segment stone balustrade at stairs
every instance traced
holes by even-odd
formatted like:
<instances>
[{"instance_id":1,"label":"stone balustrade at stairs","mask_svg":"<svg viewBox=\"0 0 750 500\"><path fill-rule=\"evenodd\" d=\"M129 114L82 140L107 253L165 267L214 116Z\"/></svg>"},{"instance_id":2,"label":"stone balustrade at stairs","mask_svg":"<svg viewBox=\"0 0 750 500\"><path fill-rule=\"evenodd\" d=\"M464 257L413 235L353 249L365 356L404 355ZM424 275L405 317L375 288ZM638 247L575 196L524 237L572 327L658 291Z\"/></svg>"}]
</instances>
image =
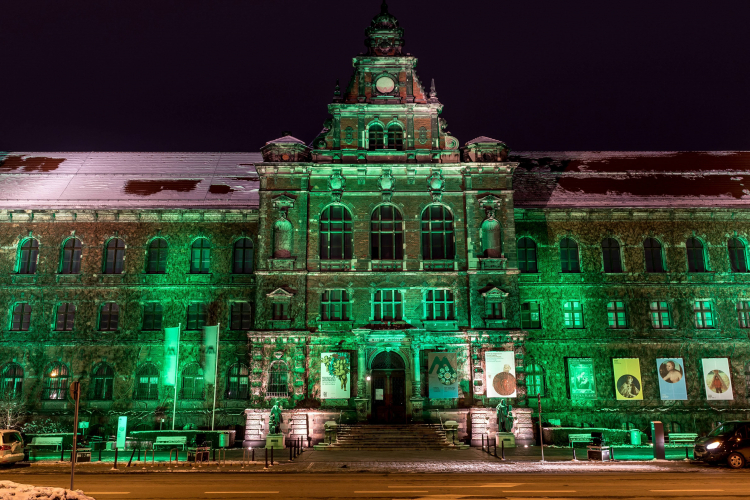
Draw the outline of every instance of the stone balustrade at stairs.
<instances>
[{"instance_id":1,"label":"stone balustrade at stairs","mask_svg":"<svg viewBox=\"0 0 750 500\"><path fill-rule=\"evenodd\" d=\"M329 450L398 450L408 449L419 450L462 449L467 446L458 444L454 445L446 439L446 433L439 424L370 425L362 424L360 425L342 425L338 427L337 440L324 449Z\"/></svg>"}]
</instances>

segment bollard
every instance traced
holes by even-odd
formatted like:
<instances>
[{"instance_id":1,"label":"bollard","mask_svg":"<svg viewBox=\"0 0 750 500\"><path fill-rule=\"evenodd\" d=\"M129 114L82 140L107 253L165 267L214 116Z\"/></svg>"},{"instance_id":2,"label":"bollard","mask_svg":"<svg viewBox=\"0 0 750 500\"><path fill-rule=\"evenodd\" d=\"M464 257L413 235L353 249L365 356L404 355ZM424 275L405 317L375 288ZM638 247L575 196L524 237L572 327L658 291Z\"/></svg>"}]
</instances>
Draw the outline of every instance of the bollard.
<instances>
[{"instance_id":1,"label":"bollard","mask_svg":"<svg viewBox=\"0 0 750 500\"><path fill-rule=\"evenodd\" d=\"M292 461L293 459L293 448L290 444L289 449L289 461Z\"/></svg>"},{"instance_id":2,"label":"bollard","mask_svg":"<svg viewBox=\"0 0 750 500\"><path fill-rule=\"evenodd\" d=\"M497 446L495 441L494 446L494 457L497 458L498 458L497 451Z\"/></svg>"},{"instance_id":3,"label":"bollard","mask_svg":"<svg viewBox=\"0 0 750 500\"><path fill-rule=\"evenodd\" d=\"M689 449L686 445L685 450L685 460L690 460L689 455Z\"/></svg>"},{"instance_id":4,"label":"bollard","mask_svg":"<svg viewBox=\"0 0 750 500\"><path fill-rule=\"evenodd\" d=\"M504 447L504 440L505 439L501 440L501 460L505 460Z\"/></svg>"},{"instance_id":5,"label":"bollard","mask_svg":"<svg viewBox=\"0 0 750 500\"><path fill-rule=\"evenodd\" d=\"M138 449L138 453L137 462L141 461L141 451L139 447Z\"/></svg>"},{"instance_id":6,"label":"bollard","mask_svg":"<svg viewBox=\"0 0 750 500\"><path fill-rule=\"evenodd\" d=\"M216 448L213 448L213 461L216 461Z\"/></svg>"},{"instance_id":7,"label":"bollard","mask_svg":"<svg viewBox=\"0 0 750 500\"><path fill-rule=\"evenodd\" d=\"M117 461L118 463L118 449L116 446L115 448L114 462L113 469L115 469L116 470L118 466Z\"/></svg>"},{"instance_id":8,"label":"bollard","mask_svg":"<svg viewBox=\"0 0 750 500\"><path fill-rule=\"evenodd\" d=\"M102 460L102 448L101 448L97 451L99 451L98 457L98 461L101 462Z\"/></svg>"},{"instance_id":9,"label":"bollard","mask_svg":"<svg viewBox=\"0 0 750 500\"><path fill-rule=\"evenodd\" d=\"M274 464L274 449L272 446L270 456L271 461L270 459L271 466L275 465Z\"/></svg>"},{"instance_id":10,"label":"bollard","mask_svg":"<svg viewBox=\"0 0 750 500\"><path fill-rule=\"evenodd\" d=\"M484 435L481 435L482 440L481 443L481 449L483 453L484 450Z\"/></svg>"},{"instance_id":11,"label":"bollard","mask_svg":"<svg viewBox=\"0 0 750 500\"><path fill-rule=\"evenodd\" d=\"M575 446L572 447L573 453L573 461L578 461L577 459Z\"/></svg>"},{"instance_id":12,"label":"bollard","mask_svg":"<svg viewBox=\"0 0 750 500\"><path fill-rule=\"evenodd\" d=\"M614 449L613 447L610 447L610 461L615 461L614 452L613 453Z\"/></svg>"},{"instance_id":13,"label":"bollard","mask_svg":"<svg viewBox=\"0 0 750 500\"><path fill-rule=\"evenodd\" d=\"M253 447L252 451L252 455L251 459L253 463L255 460L255 450Z\"/></svg>"},{"instance_id":14,"label":"bollard","mask_svg":"<svg viewBox=\"0 0 750 500\"><path fill-rule=\"evenodd\" d=\"M268 468L268 450L269 449L265 448L265 468Z\"/></svg>"},{"instance_id":15,"label":"bollard","mask_svg":"<svg viewBox=\"0 0 750 500\"><path fill-rule=\"evenodd\" d=\"M63 462L64 460L64 447L61 447L61 456L60 461Z\"/></svg>"}]
</instances>

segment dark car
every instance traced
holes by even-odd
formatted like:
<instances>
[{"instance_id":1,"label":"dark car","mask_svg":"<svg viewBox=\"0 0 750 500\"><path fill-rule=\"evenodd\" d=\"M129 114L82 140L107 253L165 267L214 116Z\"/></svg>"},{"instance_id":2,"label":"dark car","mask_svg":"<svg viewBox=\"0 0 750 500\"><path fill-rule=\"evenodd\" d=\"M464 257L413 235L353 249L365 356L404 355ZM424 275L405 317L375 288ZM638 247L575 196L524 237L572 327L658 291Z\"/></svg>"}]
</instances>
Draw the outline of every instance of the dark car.
<instances>
[{"instance_id":1,"label":"dark car","mask_svg":"<svg viewBox=\"0 0 750 500\"><path fill-rule=\"evenodd\" d=\"M725 461L732 468L738 469L744 467L750 459L750 421L732 421L724 423L715 429L707 436L696 440L694 447L694 459L710 463L717 463Z\"/></svg>"}]
</instances>

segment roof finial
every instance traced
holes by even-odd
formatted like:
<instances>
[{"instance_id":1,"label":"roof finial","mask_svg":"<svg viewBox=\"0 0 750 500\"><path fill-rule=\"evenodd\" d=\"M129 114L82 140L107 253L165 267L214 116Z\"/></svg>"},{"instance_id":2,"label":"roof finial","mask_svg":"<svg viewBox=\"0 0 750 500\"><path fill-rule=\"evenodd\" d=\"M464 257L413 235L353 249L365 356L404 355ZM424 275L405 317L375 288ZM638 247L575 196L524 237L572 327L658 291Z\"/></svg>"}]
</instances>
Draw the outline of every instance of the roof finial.
<instances>
[{"instance_id":1,"label":"roof finial","mask_svg":"<svg viewBox=\"0 0 750 500\"><path fill-rule=\"evenodd\" d=\"M388 12L388 7L386 1L387 0L383 0L382 4L381 5L381 14L387 14Z\"/></svg>"},{"instance_id":2,"label":"roof finial","mask_svg":"<svg viewBox=\"0 0 750 500\"><path fill-rule=\"evenodd\" d=\"M435 85L434 78L432 78L431 83L430 98L436 98L437 96L436 89Z\"/></svg>"},{"instance_id":3,"label":"roof finial","mask_svg":"<svg viewBox=\"0 0 750 500\"><path fill-rule=\"evenodd\" d=\"M335 96L340 96L341 94L340 90L339 79L337 79L334 93Z\"/></svg>"}]
</instances>

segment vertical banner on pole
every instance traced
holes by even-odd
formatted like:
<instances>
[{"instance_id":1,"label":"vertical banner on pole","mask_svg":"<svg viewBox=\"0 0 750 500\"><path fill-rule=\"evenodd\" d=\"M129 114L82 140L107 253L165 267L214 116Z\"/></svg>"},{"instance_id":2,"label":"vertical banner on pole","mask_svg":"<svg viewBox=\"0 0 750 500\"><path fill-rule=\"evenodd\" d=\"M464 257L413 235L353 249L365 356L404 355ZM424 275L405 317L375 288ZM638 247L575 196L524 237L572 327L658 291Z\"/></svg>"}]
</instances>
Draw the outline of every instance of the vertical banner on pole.
<instances>
[{"instance_id":1,"label":"vertical banner on pole","mask_svg":"<svg viewBox=\"0 0 750 500\"><path fill-rule=\"evenodd\" d=\"M127 428L127 416L120 416L118 419L118 423L116 439L116 445L117 449L125 449L125 445Z\"/></svg>"},{"instance_id":2,"label":"vertical banner on pole","mask_svg":"<svg viewBox=\"0 0 750 500\"><path fill-rule=\"evenodd\" d=\"M429 398L458 398L458 392L457 357L456 353L434 352L428 353L428 374Z\"/></svg>"},{"instance_id":3,"label":"vertical banner on pole","mask_svg":"<svg viewBox=\"0 0 750 500\"><path fill-rule=\"evenodd\" d=\"M730 374L729 362L728 358L703 358L702 360L704 387L705 385L706 395L708 400L734 400Z\"/></svg>"},{"instance_id":4,"label":"vertical banner on pole","mask_svg":"<svg viewBox=\"0 0 750 500\"><path fill-rule=\"evenodd\" d=\"M486 383L488 397L492 397L513 398L517 397L516 386L515 359L513 351L485 351Z\"/></svg>"},{"instance_id":5,"label":"vertical banner on pole","mask_svg":"<svg viewBox=\"0 0 750 500\"><path fill-rule=\"evenodd\" d=\"M173 386L176 384L177 370L177 356L180 332L180 327L175 327L171 328L165 328L165 342L164 347L165 351L164 368L163 377L164 375L164 384L167 386Z\"/></svg>"},{"instance_id":6,"label":"vertical banner on pole","mask_svg":"<svg viewBox=\"0 0 750 500\"><path fill-rule=\"evenodd\" d=\"M616 394L617 400L643 400L643 395L642 380L640 371L639 358L617 358L613 359L614 377L616 388Z\"/></svg>"},{"instance_id":7,"label":"vertical banner on pole","mask_svg":"<svg viewBox=\"0 0 750 500\"><path fill-rule=\"evenodd\" d=\"M204 326L204 333L205 359L204 378L204 382L208 384L215 384L215 377L217 365L218 337L219 327L218 326Z\"/></svg>"}]
</instances>

